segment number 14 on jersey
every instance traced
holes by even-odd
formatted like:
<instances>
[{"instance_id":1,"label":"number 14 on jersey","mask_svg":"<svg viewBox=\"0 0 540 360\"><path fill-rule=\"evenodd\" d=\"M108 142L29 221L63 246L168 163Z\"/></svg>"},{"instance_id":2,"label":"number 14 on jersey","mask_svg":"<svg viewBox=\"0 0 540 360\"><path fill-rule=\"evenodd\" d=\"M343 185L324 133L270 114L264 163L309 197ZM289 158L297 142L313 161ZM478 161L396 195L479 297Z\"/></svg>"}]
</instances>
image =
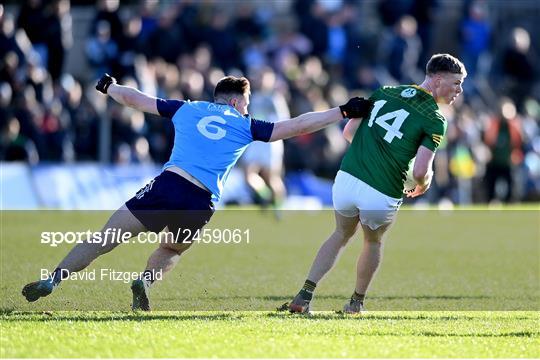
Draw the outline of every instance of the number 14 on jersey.
<instances>
[{"instance_id":1,"label":"number 14 on jersey","mask_svg":"<svg viewBox=\"0 0 540 360\"><path fill-rule=\"evenodd\" d=\"M372 127L374 122L381 127L387 131L383 139L389 143L395 138L402 139L403 133L399 131L405 120L409 115L409 113L403 109L401 109L394 111L378 116L381 109L387 102L386 100L379 100L374 103L374 107L371 114L368 124L369 127ZM391 124L389 120L393 120Z\"/></svg>"}]
</instances>

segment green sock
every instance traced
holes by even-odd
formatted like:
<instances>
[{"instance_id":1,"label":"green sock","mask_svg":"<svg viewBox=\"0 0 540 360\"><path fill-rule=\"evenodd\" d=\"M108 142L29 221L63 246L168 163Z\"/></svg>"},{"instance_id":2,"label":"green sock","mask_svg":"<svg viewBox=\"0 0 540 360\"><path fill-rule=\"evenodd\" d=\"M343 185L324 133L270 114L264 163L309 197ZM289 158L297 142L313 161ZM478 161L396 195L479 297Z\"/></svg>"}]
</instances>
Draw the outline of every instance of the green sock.
<instances>
[{"instance_id":1,"label":"green sock","mask_svg":"<svg viewBox=\"0 0 540 360\"><path fill-rule=\"evenodd\" d=\"M311 301L313 296L313 293L316 287L316 283L313 282L309 280L306 280L304 285L302 289L301 289L299 293L302 298L306 301Z\"/></svg>"},{"instance_id":2,"label":"green sock","mask_svg":"<svg viewBox=\"0 0 540 360\"><path fill-rule=\"evenodd\" d=\"M267 202L270 202L272 197L272 192L268 186L264 186L260 188L255 190L258 196L263 200Z\"/></svg>"},{"instance_id":3,"label":"green sock","mask_svg":"<svg viewBox=\"0 0 540 360\"><path fill-rule=\"evenodd\" d=\"M351 297L351 300L355 301L359 301L363 304L365 296L365 294L360 294L355 291Z\"/></svg>"}]
</instances>

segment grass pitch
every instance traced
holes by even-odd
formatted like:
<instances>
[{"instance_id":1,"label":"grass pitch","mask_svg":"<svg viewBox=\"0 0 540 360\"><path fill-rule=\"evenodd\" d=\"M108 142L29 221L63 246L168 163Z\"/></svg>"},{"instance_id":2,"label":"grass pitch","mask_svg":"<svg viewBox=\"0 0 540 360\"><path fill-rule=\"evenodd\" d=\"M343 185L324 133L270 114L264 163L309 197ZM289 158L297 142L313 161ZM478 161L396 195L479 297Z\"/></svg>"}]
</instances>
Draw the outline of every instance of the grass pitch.
<instances>
[{"instance_id":1,"label":"grass pitch","mask_svg":"<svg viewBox=\"0 0 540 360\"><path fill-rule=\"evenodd\" d=\"M539 249L538 209L522 211L401 211L387 238L383 264L374 281L366 304L370 312L361 316L347 316L336 313L353 291L355 262L361 247L358 237L346 250L337 265L318 287L312 317L294 316L273 310L292 298L302 283L319 246L333 229L333 215L330 211L285 213L282 221L275 221L271 215L255 211L227 211L216 214L209 227L213 229L237 228L250 230L250 244L197 244L184 255L176 269L152 289L151 298L155 311L149 314L131 313L129 284L117 280L65 281L54 294L35 303L27 304L19 292L24 284L37 278L41 267L52 269L73 245L51 247L38 243L41 231L63 231L98 230L109 214L101 212L2 212L1 264L0 357L240 357L244 358L299 357L476 357L499 358L540 357L539 268ZM126 244L94 262L89 270L107 268L125 271L141 271L154 245Z\"/></svg>"},{"instance_id":2,"label":"grass pitch","mask_svg":"<svg viewBox=\"0 0 540 360\"><path fill-rule=\"evenodd\" d=\"M320 312L309 318L269 312L162 312L151 314L141 314L98 312L59 312L51 314L3 314L2 318L1 357L53 357L57 358L76 357L133 357L137 358L156 357L181 357L268 358L309 357L313 358L358 357L439 357L538 358L540 346L538 327L538 314L523 312L378 312L359 317Z\"/></svg>"}]
</instances>

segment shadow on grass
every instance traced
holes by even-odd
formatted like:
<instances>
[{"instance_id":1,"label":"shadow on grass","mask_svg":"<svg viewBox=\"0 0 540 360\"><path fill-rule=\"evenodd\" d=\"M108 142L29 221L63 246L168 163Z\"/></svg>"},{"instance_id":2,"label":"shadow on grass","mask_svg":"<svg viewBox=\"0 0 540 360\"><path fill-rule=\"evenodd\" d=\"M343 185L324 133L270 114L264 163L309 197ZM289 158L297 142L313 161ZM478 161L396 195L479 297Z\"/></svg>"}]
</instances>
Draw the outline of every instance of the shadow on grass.
<instances>
[{"instance_id":1,"label":"shadow on grass","mask_svg":"<svg viewBox=\"0 0 540 360\"><path fill-rule=\"evenodd\" d=\"M341 319L363 321L383 320L432 321L476 321L486 319L482 317L462 314L450 315L438 315L436 311L430 311L426 314L416 311L411 311L410 315L405 312L401 311L395 314L388 314L388 310L381 314L374 312L369 312L362 314L346 314L341 311L325 312L315 312L310 315L300 314L292 314L287 311L274 311L265 315L270 318L280 318L301 319L318 321L321 320L339 320ZM504 316L490 315L489 320L535 320L535 317L520 316L512 317Z\"/></svg>"},{"instance_id":2,"label":"shadow on grass","mask_svg":"<svg viewBox=\"0 0 540 360\"><path fill-rule=\"evenodd\" d=\"M471 321L488 320L492 321L505 320L538 320L538 316L498 316L492 313L488 318L465 314L447 315L449 314L440 315L435 312L413 312L409 314L401 312L395 314L371 312L357 315L346 314L340 311L315 312L310 315L296 314L291 314L287 311L254 311L205 312L198 311L190 312L152 312L148 313L127 311L123 312L89 311L90 312L74 311L15 311L11 309L0 309L0 319L4 322L54 322L59 321L82 322L107 322L118 321L127 322L131 321L136 322L169 320L180 321L208 321L212 322L223 321L241 321L254 316L250 315L260 313L263 317L270 318L309 321L334 320L351 320L361 322L387 320L422 321ZM476 334L475 336L495 337L518 336L539 336L540 332L533 332L526 331L501 334ZM417 334L423 336L473 336L473 335L421 332ZM362 333L358 335L371 335L372 333ZM377 335L389 335L387 332Z\"/></svg>"},{"instance_id":3,"label":"shadow on grass","mask_svg":"<svg viewBox=\"0 0 540 360\"><path fill-rule=\"evenodd\" d=\"M402 313L428 311L460 312L469 311L539 311L537 298L519 297L508 297L480 295L398 295L378 296L369 296L369 303L373 305L370 315L380 311L393 311ZM293 296L278 295L256 296L233 295L215 296L210 295L202 297L187 296L171 297L160 297L153 300L160 312L187 312L202 313L210 311L225 313L238 314L242 312L270 312L282 304L292 300ZM63 312L105 313L114 314L129 314L129 317L121 320L160 320L145 314L133 317L135 313L127 311L130 307L129 302L122 306L115 304L108 308L102 304L93 304L91 299L86 299L85 303L78 306L70 304L50 304L45 307L38 305L33 312L29 307L20 308L9 306L0 307L0 316L9 316L13 314L47 314L48 310L57 315ZM347 301L347 296L339 295L317 295L316 302L320 304L325 301L327 305L333 303L325 308L316 307L316 310L332 311ZM223 320L213 313L210 318L201 320ZM524 304L515 305L511 300L520 299ZM464 316L450 317L446 320L464 319ZM384 303L393 301L397 302L398 306L391 306ZM178 320L196 320L187 318L182 314ZM424 319L415 315L409 319L423 320ZM115 320L115 317L97 321L104 321ZM388 319L401 319L393 316ZM195 316L208 316L199 314ZM377 307L377 311L372 309ZM225 316L233 316L229 314Z\"/></svg>"},{"instance_id":4,"label":"shadow on grass","mask_svg":"<svg viewBox=\"0 0 540 360\"><path fill-rule=\"evenodd\" d=\"M173 314L154 312L155 313L130 312L109 314L103 313L83 312L75 313L59 311L57 312L48 311L40 312L21 312L0 310L0 316L3 316L2 321L9 322L41 322L62 321L85 322L99 322L122 321L137 321L135 322L148 321L173 320L178 321L221 321L240 320L246 316L239 313L231 313L199 314L195 313L189 314Z\"/></svg>"},{"instance_id":5,"label":"shadow on grass","mask_svg":"<svg viewBox=\"0 0 540 360\"><path fill-rule=\"evenodd\" d=\"M300 319L308 321L335 320L355 320L359 321L384 320L410 320L431 321L435 320L448 321L472 320L476 321L485 320L482 318L464 315L462 316L442 316L412 315L374 315L373 313L361 315L355 315L345 314L341 312L327 313L316 313L311 315L295 314L290 314L286 312L276 312L267 314L267 317L274 318L281 318ZM406 335L429 337L477 337L496 338L519 337L540 337L540 331L521 331L498 333L483 333L479 332L465 333L439 332L427 331L414 331ZM355 335L375 337L382 336L400 336L405 335L400 331L375 331L370 327L359 327ZM504 317L490 316L489 319L493 321L500 320L532 320L532 317L511 317L513 318Z\"/></svg>"},{"instance_id":6,"label":"shadow on grass","mask_svg":"<svg viewBox=\"0 0 540 360\"><path fill-rule=\"evenodd\" d=\"M416 295L397 295L395 296L391 295L389 296L369 296L369 300L465 300L496 299L503 297L481 295ZM205 296L204 300L249 300L272 301L285 301L290 300L294 297L294 293L290 295L280 295L258 296ZM316 299L323 300L347 299L347 296L339 295L316 295ZM188 297L179 297L177 298L161 298L158 300L167 301L191 300L194 298Z\"/></svg>"},{"instance_id":7,"label":"shadow on grass","mask_svg":"<svg viewBox=\"0 0 540 360\"><path fill-rule=\"evenodd\" d=\"M445 333L431 332L427 332L423 331L413 335L429 337L478 337L495 338L518 337L538 337L540 334L540 332L534 331L523 331L503 333L481 333L459 334Z\"/></svg>"},{"instance_id":8,"label":"shadow on grass","mask_svg":"<svg viewBox=\"0 0 540 360\"><path fill-rule=\"evenodd\" d=\"M114 314L94 313L45 312L41 313L33 312L19 312L7 310L0 310L0 315L4 323L25 322L59 322L64 321L85 323L86 322L137 322L171 320L176 321L202 321L207 322L230 321L242 321L249 317L241 313L191 314L145 313L118 313ZM527 338L539 338L540 331L520 331L496 333L483 332L457 333L446 331L439 332L435 331L415 331L405 334L399 327L393 330L385 331L374 331L372 327L358 326L354 332L355 336L379 337L384 336L402 336L443 337L466 338L470 337L479 338L510 338L514 337ZM469 319L474 320L482 320L482 318L466 316L443 316L439 317L419 315L398 315L394 316L390 315L349 315L341 313L321 313L308 316L282 312L280 313L267 313L266 317L275 318L310 321L331 320L356 320L360 321L381 320L424 320L428 321L439 320L447 320L452 321ZM511 320L526 319L531 320L531 318L518 317L514 318L502 318ZM497 320L497 317L490 317L489 320Z\"/></svg>"}]
</instances>

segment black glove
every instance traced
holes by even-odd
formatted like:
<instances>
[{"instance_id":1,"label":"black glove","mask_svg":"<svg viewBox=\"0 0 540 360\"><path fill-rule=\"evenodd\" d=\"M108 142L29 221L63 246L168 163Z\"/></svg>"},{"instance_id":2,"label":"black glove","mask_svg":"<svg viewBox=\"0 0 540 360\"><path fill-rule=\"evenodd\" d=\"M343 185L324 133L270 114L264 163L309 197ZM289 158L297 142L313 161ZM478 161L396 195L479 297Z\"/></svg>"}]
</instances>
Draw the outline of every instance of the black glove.
<instances>
[{"instance_id":1,"label":"black glove","mask_svg":"<svg viewBox=\"0 0 540 360\"><path fill-rule=\"evenodd\" d=\"M350 98L346 104L339 106L343 118L365 118L370 114L374 104L372 100L358 97Z\"/></svg>"},{"instance_id":2,"label":"black glove","mask_svg":"<svg viewBox=\"0 0 540 360\"><path fill-rule=\"evenodd\" d=\"M107 90L112 83L116 84L116 79L113 77L106 73L100 78L100 79L97 83L95 89L105 94L107 94Z\"/></svg>"}]
</instances>

